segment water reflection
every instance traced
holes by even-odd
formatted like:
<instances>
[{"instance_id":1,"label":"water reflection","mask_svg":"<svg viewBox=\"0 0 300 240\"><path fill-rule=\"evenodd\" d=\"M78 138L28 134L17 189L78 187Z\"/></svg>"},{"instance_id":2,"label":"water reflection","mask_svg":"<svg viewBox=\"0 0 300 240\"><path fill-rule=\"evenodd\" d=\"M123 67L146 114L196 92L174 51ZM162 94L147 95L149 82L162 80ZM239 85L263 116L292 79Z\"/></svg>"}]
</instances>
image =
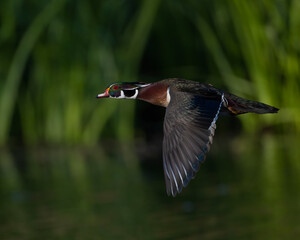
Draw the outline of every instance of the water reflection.
<instances>
[{"instance_id":1,"label":"water reflection","mask_svg":"<svg viewBox=\"0 0 300 240\"><path fill-rule=\"evenodd\" d=\"M266 135L262 138L240 137L225 143L223 139L216 139L207 161L190 185L176 198L166 196L160 158L139 162L140 156L135 154L134 147L118 147L113 150L95 149L50 149L1 151L0 172L0 204L0 239L7 239L176 239L267 239L293 239L300 236L299 224L300 216L300 183L299 179L300 165L298 159L300 155L298 144L299 140L290 136L275 137Z\"/></svg>"}]
</instances>

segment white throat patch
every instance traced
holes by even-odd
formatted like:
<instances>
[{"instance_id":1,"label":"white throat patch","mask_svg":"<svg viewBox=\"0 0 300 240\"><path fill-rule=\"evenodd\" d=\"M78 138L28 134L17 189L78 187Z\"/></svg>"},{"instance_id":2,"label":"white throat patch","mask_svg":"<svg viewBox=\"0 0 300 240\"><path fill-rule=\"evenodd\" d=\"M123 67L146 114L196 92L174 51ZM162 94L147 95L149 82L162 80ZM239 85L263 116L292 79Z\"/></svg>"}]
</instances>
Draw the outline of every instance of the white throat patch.
<instances>
[{"instance_id":1,"label":"white throat patch","mask_svg":"<svg viewBox=\"0 0 300 240\"><path fill-rule=\"evenodd\" d=\"M125 95L123 91L121 89L120 92L120 96L117 98L122 99L126 98L125 97Z\"/></svg>"}]
</instances>

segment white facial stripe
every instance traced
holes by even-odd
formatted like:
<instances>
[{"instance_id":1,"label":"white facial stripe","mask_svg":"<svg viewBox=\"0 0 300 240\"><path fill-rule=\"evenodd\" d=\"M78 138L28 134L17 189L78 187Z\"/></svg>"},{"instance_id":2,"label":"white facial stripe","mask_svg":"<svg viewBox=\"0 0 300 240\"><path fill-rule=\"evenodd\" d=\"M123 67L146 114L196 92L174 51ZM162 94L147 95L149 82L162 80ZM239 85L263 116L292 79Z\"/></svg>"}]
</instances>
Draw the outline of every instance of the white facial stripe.
<instances>
[{"instance_id":1,"label":"white facial stripe","mask_svg":"<svg viewBox=\"0 0 300 240\"><path fill-rule=\"evenodd\" d=\"M131 99L136 99L136 98L138 94L138 90L136 88L135 90L135 94L131 97L128 98Z\"/></svg>"},{"instance_id":2,"label":"white facial stripe","mask_svg":"<svg viewBox=\"0 0 300 240\"><path fill-rule=\"evenodd\" d=\"M169 104L171 99L170 94L169 90L170 92L170 88L168 87L167 91L167 95L166 100L167 104Z\"/></svg>"},{"instance_id":3,"label":"white facial stripe","mask_svg":"<svg viewBox=\"0 0 300 240\"><path fill-rule=\"evenodd\" d=\"M145 87L151 85L149 83L147 84L140 84L139 87Z\"/></svg>"},{"instance_id":4,"label":"white facial stripe","mask_svg":"<svg viewBox=\"0 0 300 240\"><path fill-rule=\"evenodd\" d=\"M125 96L124 91L122 90L120 90L120 96L118 97L113 97L109 96L112 98L123 99L136 99L136 98L138 94L138 90L136 88L135 90L135 94L133 96L129 97Z\"/></svg>"}]
</instances>

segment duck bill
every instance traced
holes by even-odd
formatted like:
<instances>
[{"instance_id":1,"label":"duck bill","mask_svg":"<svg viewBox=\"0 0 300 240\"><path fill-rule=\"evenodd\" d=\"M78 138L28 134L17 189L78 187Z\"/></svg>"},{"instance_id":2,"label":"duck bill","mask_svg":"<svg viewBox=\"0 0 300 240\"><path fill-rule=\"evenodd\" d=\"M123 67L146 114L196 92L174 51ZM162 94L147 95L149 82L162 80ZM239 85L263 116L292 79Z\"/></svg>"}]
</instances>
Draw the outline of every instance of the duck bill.
<instances>
[{"instance_id":1,"label":"duck bill","mask_svg":"<svg viewBox=\"0 0 300 240\"><path fill-rule=\"evenodd\" d=\"M97 95L96 98L108 98L109 97L108 90L109 92L109 88L107 88L104 93L100 94Z\"/></svg>"}]
</instances>

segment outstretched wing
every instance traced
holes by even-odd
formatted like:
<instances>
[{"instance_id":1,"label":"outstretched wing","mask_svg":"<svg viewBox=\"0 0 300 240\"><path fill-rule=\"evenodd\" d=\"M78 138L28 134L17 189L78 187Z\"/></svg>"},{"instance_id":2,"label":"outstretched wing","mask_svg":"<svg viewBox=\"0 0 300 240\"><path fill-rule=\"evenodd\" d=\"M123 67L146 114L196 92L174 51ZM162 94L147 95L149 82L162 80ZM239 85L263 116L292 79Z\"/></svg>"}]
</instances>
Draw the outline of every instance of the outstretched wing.
<instances>
[{"instance_id":1,"label":"outstretched wing","mask_svg":"<svg viewBox=\"0 0 300 240\"><path fill-rule=\"evenodd\" d=\"M224 99L224 94L221 95L216 93L210 96L201 96L189 93L179 92L170 90L170 102L166 110L164 122L163 158L164 171L167 193L168 195L172 194L174 196L182 191L182 188L187 186L190 181L198 170L200 165L204 160L212 142L216 126L216 121L220 112Z\"/></svg>"}]
</instances>

